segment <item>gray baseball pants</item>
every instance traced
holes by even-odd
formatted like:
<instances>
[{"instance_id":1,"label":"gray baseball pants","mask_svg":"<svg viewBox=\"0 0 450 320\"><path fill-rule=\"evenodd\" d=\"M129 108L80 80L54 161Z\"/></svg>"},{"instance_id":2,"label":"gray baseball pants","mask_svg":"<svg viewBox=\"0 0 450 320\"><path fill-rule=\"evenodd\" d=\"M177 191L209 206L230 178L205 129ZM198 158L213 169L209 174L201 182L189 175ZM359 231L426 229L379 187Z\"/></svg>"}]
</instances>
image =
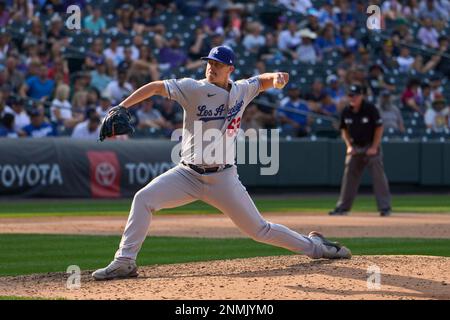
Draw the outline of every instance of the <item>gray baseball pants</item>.
<instances>
[{"instance_id":1,"label":"gray baseball pants","mask_svg":"<svg viewBox=\"0 0 450 320\"><path fill-rule=\"evenodd\" d=\"M206 174L200 174L188 167L179 164L153 180L146 186L136 193L133 200L128 220L119 248L116 253L115 258L126 258L135 260L140 249L146 237L151 221L152 213L164 208L171 208L187 204L197 200L201 200L215 207L229 217L242 232L257 241L285 248L294 252L304 254L313 258L318 258L322 256L322 248L316 245L306 236L297 233L282 225L272 223L267 221L262 217L245 188L240 181L235 166L218 172Z\"/></svg>"},{"instance_id":2,"label":"gray baseball pants","mask_svg":"<svg viewBox=\"0 0 450 320\"><path fill-rule=\"evenodd\" d=\"M342 180L340 196L336 206L337 209L344 211L350 211L354 200L357 194L363 172L366 166L368 168L373 180L373 189L375 194L377 205L379 211L391 209L391 196L388 181L385 174L381 149L376 156L369 156L365 155L366 148L356 150L358 153L354 155L347 155L345 161L345 167Z\"/></svg>"}]
</instances>

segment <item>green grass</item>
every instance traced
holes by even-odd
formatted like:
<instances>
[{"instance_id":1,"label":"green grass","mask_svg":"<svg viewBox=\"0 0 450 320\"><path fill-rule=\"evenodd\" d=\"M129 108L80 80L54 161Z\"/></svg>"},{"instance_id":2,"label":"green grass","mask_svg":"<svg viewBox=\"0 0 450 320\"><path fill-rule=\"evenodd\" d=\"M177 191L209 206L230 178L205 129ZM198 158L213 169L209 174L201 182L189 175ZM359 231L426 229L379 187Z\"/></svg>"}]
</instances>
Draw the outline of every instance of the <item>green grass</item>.
<instances>
[{"instance_id":1,"label":"green grass","mask_svg":"<svg viewBox=\"0 0 450 320\"><path fill-rule=\"evenodd\" d=\"M89 199L79 200L16 200L0 202L0 217L58 216L128 215L131 199L109 200L93 200ZM304 196L296 198L256 198L255 203L261 212L291 212L324 213L335 207L337 196ZM393 207L395 212L428 213L450 213L450 195L400 195L393 197ZM162 210L158 214L218 214L218 210L202 202L198 201L178 208ZM374 196L360 195L355 202L353 211L364 212L376 212Z\"/></svg>"},{"instance_id":2,"label":"green grass","mask_svg":"<svg viewBox=\"0 0 450 320\"><path fill-rule=\"evenodd\" d=\"M0 276L52 272L65 272L69 265L77 265L83 270L90 270L105 266L112 258L121 237L115 236L82 236L60 235L27 235L5 234L0 236ZM293 254L286 250L258 243L250 239L214 239L192 238L156 237L150 237L145 242L138 258L138 265L166 264L224 259ZM430 239L352 238L350 239L337 239L350 248L355 255L405 254L418 255L450 256L450 239Z\"/></svg>"}]
</instances>

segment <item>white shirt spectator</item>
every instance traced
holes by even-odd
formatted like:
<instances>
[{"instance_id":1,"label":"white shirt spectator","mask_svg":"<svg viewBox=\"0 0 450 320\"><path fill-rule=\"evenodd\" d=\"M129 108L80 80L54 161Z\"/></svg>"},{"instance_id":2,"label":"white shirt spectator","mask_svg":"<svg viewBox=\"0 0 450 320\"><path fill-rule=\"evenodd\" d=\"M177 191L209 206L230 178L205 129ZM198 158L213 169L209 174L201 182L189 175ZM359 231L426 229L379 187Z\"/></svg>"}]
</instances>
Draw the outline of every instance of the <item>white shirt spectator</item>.
<instances>
[{"instance_id":1,"label":"white shirt spectator","mask_svg":"<svg viewBox=\"0 0 450 320\"><path fill-rule=\"evenodd\" d=\"M425 113L424 120L426 125L431 128L435 131L441 131L446 128L450 127L449 113L449 108L447 107L438 112L432 108L429 108Z\"/></svg>"},{"instance_id":2,"label":"white shirt spectator","mask_svg":"<svg viewBox=\"0 0 450 320\"><path fill-rule=\"evenodd\" d=\"M251 34L247 34L244 38L243 40L243 44L246 49L248 50L252 50L257 49L265 45L265 37L261 35L255 36Z\"/></svg>"},{"instance_id":3,"label":"white shirt spectator","mask_svg":"<svg viewBox=\"0 0 450 320\"><path fill-rule=\"evenodd\" d=\"M397 62L399 65L399 71L402 72L408 72L410 69L415 60L412 56L402 57L403 56L398 56L397 58Z\"/></svg>"},{"instance_id":4,"label":"white shirt spectator","mask_svg":"<svg viewBox=\"0 0 450 320\"><path fill-rule=\"evenodd\" d=\"M113 102L113 104L116 104L121 102L125 96L127 96L131 94L133 90L133 88L131 84L127 82L124 83L122 87L120 86L118 81L116 80L115 80L108 84L103 94L109 97Z\"/></svg>"},{"instance_id":5,"label":"white shirt spectator","mask_svg":"<svg viewBox=\"0 0 450 320\"><path fill-rule=\"evenodd\" d=\"M92 132L88 131L88 127L89 119L85 121L80 123L76 125L72 133L72 138L78 139L82 139L97 140L99 136L100 132L100 126L98 126L96 130Z\"/></svg>"},{"instance_id":6,"label":"white shirt spectator","mask_svg":"<svg viewBox=\"0 0 450 320\"><path fill-rule=\"evenodd\" d=\"M124 49L122 46L118 46L115 51L110 48L108 48L103 51L103 55L108 59L112 60L114 65L115 66L116 66L121 62L123 61L124 57Z\"/></svg>"},{"instance_id":7,"label":"white shirt spectator","mask_svg":"<svg viewBox=\"0 0 450 320\"><path fill-rule=\"evenodd\" d=\"M283 5L289 9L298 13L305 14L306 14L307 10L312 7L312 4L310 0L279 0L279 3Z\"/></svg>"},{"instance_id":8,"label":"white shirt spectator","mask_svg":"<svg viewBox=\"0 0 450 320\"><path fill-rule=\"evenodd\" d=\"M66 100L65 101L61 101L55 98L52 102L51 109L50 107L51 115L51 121L56 122L57 120L56 115L55 117L54 110L59 109L61 116L64 120L72 118L72 113L71 109L72 107L70 102Z\"/></svg>"},{"instance_id":9,"label":"white shirt spectator","mask_svg":"<svg viewBox=\"0 0 450 320\"><path fill-rule=\"evenodd\" d=\"M435 28L433 27L429 28L421 27L417 35L418 39L425 45L433 48L437 48L438 46L438 42L439 34Z\"/></svg>"},{"instance_id":10,"label":"white shirt spectator","mask_svg":"<svg viewBox=\"0 0 450 320\"><path fill-rule=\"evenodd\" d=\"M14 115L14 131L18 131L25 126L29 124L30 124L30 118L26 112L27 111L23 110L19 113L16 113L13 109L8 106L5 106L4 113L9 113L13 115Z\"/></svg>"},{"instance_id":11,"label":"white shirt spectator","mask_svg":"<svg viewBox=\"0 0 450 320\"><path fill-rule=\"evenodd\" d=\"M278 39L278 47L280 50L284 50L291 49L298 46L301 42L301 39L298 33L299 32L297 32L293 34L289 30L285 30L281 32L280 33Z\"/></svg>"}]
</instances>

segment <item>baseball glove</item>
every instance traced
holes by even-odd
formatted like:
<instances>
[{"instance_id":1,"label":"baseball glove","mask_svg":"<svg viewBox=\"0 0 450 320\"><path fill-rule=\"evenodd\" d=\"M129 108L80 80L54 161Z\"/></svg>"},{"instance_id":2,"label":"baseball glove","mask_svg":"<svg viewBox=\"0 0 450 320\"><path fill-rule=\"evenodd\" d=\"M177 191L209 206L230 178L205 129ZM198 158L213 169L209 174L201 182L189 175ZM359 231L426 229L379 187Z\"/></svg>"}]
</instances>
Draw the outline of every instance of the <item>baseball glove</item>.
<instances>
[{"instance_id":1,"label":"baseball glove","mask_svg":"<svg viewBox=\"0 0 450 320\"><path fill-rule=\"evenodd\" d=\"M99 139L101 141L108 137L111 137L117 135L130 134L134 133L134 129L130 122L131 120L131 116L128 110L124 107L119 105L112 108L104 119L101 125Z\"/></svg>"}]
</instances>

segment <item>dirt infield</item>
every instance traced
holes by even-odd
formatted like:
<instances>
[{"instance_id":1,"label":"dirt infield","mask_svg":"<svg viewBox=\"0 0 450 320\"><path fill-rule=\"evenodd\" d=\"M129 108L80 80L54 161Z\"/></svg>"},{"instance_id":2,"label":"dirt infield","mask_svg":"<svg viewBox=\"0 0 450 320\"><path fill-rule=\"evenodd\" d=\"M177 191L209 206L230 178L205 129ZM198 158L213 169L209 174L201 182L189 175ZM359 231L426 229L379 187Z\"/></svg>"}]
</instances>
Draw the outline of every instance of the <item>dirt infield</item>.
<instances>
[{"instance_id":1,"label":"dirt infield","mask_svg":"<svg viewBox=\"0 0 450 320\"><path fill-rule=\"evenodd\" d=\"M397 214L387 218L380 217L375 214L358 214L342 217L332 217L321 215L311 215L288 213L271 213L264 215L267 220L285 225L292 229L305 234L312 230L320 231L331 237L402 237L425 238L450 238L450 214ZM0 233L32 233L55 234L108 234L117 235L121 234L126 223L127 217L45 217L41 218L20 218L14 219L0 218ZM244 236L225 215L194 215L190 216L184 215L156 215L153 219L149 234L156 236L175 236L223 238L230 237L240 237Z\"/></svg>"},{"instance_id":2,"label":"dirt infield","mask_svg":"<svg viewBox=\"0 0 450 320\"><path fill-rule=\"evenodd\" d=\"M67 274L61 273L0 278L0 295L76 299L299 299L450 299L450 274L443 270L450 270L450 258L415 256L358 256L350 260L312 260L302 256L284 256L179 264L145 267L140 269L140 277L133 279L98 282L91 280L87 271L82 274L81 289L66 289ZM379 288L369 289L367 285L367 268L375 264L381 268L381 284Z\"/></svg>"},{"instance_id":3,"label":"dirt infield","mask_svg":"<svg viewBox=\"0 0 450 320\"><path fill-rule=\"evenodd\" d=\"M450 270L450 258L418 256L357 256L350 260L333 261L323 260L311 260L305 256L290 256L241 259L141 267L138 279L103 282L93 281L90 277L91 271L83 271L81 288L77 290L66 289L67 274L58 273L11 277L0 277L0 296L16 296L79 299L366 299L450 299L450 274L443 270ZM306 233L314 229L333 237L401 237L424 238L450 238L450 214L398 214L384 219L374 214L358 214L345 217L332 217L317 215L271 213L263 215L270 221L284 224L301 233ZM126 217L42 217L44 218L0 218L0 233L86 234L121 234L126 222ZM227 217L221 215L171 216L157 214L154 218L149 234L156 236L225 237L239 237L243 236ZM369 289L367 285L367 267L377 265L381 272L381 288Z\"/></svg>"}]
</instances>

